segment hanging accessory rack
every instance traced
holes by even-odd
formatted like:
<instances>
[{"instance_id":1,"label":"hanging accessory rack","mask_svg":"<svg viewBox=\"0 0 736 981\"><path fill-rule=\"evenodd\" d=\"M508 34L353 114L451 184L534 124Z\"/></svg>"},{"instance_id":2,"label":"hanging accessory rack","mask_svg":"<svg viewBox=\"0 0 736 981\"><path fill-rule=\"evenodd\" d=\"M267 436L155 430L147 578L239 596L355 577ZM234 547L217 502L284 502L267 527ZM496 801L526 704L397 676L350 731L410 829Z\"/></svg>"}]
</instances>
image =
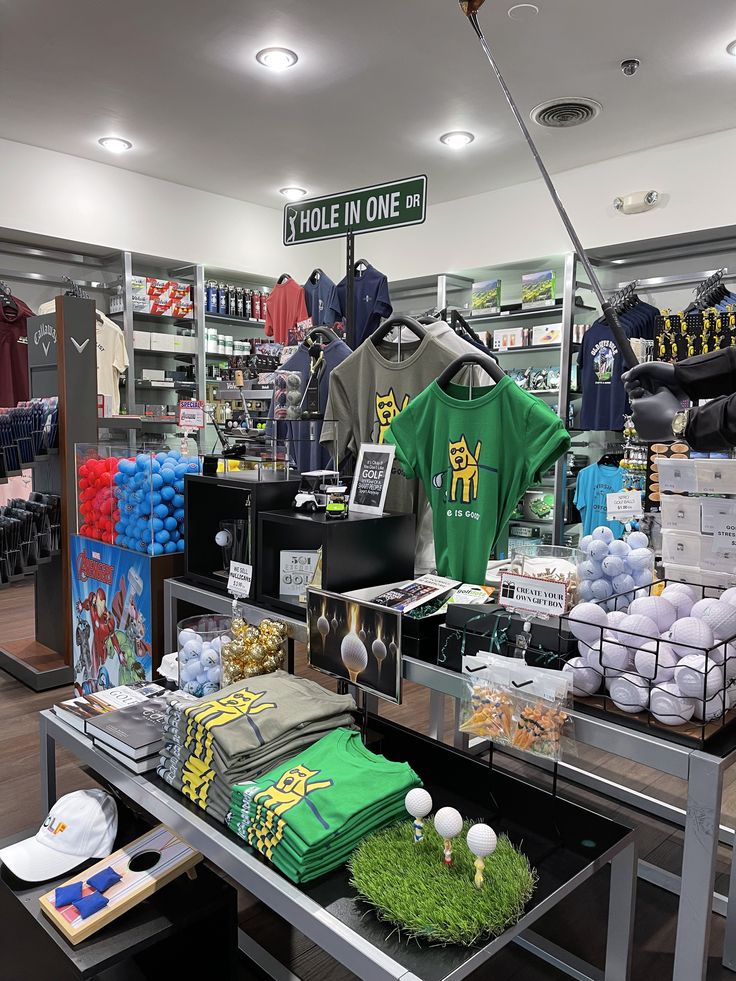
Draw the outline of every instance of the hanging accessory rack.
<instances>
[{"instance_id":1,"label":"hanging accessory rack","mask_svg":"<svg viewBox=\"0 0 736 981\"><path fill-rule=\"evenodd\" d=\"M629 302L634 298L639 281L635 280L623 287L613 294L609 299L609 301L619 314L625 309Z\"/></svg>"},{"instance_id":2,"label":"hanging accessory rack","mask_svg":"<svg viewBox=\"0 0 736 981\"><path fill-rule=\"evenodd\" d=\"M478 22L477 12L486 0L459 0L461 10L465 14L482 45L483 49L511 110L534 158L548 191L588 277L591 286L600 304L605 319L612 332L627 368L639 363L627 336L619 320L615 309L607 298L590 260L570 219L521 113L496 62L486 37Z\"/></svg>"},{"instance_id":3,"label":"hanging accessory rack","mask_svg":"<svg viewBox=\"0 0 736 981\"><path fill-rule=\"evenodd\" d=\"M69 277L65 275L62 275L62 279L67 285L66 295L88 300L90 297L89 293L81 287L82 286L74 281Z\"/></svg>"}]
</instances>

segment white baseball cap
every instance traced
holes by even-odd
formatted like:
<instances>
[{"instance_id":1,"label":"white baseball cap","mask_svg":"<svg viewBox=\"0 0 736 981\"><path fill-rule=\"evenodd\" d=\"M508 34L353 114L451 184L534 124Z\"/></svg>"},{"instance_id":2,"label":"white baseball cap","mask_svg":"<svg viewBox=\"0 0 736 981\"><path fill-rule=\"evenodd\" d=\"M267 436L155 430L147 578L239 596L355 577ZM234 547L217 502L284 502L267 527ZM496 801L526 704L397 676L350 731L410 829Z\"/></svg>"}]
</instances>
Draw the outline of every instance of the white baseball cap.
<instances>
[{"instance_id":1,"label":"white baseball cap","mask_svg":"<svg viewBox=\"0 0 736 981\"><path fill-rule=\"evenodd\" d=\"M0 860L16 877L29 882L43 882L60 876L91 858L105 858L112 852L117 832L118 819L116 802L109 793L98 789L75 791L62 797L53 807L36 835L0 850Z\"/></svg>"}]
</instances>

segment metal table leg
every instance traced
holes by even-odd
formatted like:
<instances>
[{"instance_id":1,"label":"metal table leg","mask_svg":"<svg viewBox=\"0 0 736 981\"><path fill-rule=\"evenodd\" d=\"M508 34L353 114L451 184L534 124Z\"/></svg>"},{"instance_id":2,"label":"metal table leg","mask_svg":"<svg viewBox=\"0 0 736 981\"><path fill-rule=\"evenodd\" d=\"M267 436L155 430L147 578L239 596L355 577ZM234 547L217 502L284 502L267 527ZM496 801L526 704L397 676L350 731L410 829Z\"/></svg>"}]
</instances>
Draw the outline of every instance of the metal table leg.
<instances>
[{"instance_id":1,"label":"metal table leg","mask_svg":"<svg viewBox=\"0 0 736 981\"><path fill-rule=\"evenodd\" d=\"M163 586L164 628L164 643L165 653L170 653L175 650L173 631L176 614L177 599L172 588L171 580L165 580Z\"/></svg>"},{"instance_id":2,"label":"metal table leg","mask_svg":"<svg viewBox=\"0 0 736 981\"><path fill-rule=\"evenodd\" d=\"M673 981L697 981L705 978L710 934L712 901L715 878L715 867L718 844L722 792L723 770L718 759L700 752L690 754L690 766L684 848L682 867L682 882L676 939Z\"/></svg>"},{"instance_id":3,"label":"metal table leg","mask_svg":"<svg viewBox=\"0 0 736 981\"><path fill-rule=\"evenodd\" d=\"M438 741L443 741L444 735L444 718L445 698L443 694L434 690L430 690L430 703L429 736Z\"/></svg>"},{"instance_id":4,"label":"metal table leg","mask_svg":"<svg viewBox=\"0 0 736 981\"><path fill-rule=\"evenodd\" d=\"M736 858L732 849L728 896L728 901L726 907L726 920L722 962L724 967L736 972Z\"/></svg>"},{"instance_id":5,"label":"metal table leg","mask_svg":"<svg viewBox=\"0 0 736 981\"><path fill-rule=\"evenodd\" d=\"M635 841L611 861L608 927L605 972L605 981L628 981L630 976L632 955L637 869L637 848Z\"/></svg>"},{"instance_id":6,"label":"metal table leg","mask_svg":"<svg viewBox=\"0 0 736 981\"><path fill-rule=\"evenodd\" d=\"M46 816L57 799L56 772L56 745L55 740L49 732L45 718L41 715L39 719L40 753L41 797L44 818Z\"/></svg>"}]
</instances>

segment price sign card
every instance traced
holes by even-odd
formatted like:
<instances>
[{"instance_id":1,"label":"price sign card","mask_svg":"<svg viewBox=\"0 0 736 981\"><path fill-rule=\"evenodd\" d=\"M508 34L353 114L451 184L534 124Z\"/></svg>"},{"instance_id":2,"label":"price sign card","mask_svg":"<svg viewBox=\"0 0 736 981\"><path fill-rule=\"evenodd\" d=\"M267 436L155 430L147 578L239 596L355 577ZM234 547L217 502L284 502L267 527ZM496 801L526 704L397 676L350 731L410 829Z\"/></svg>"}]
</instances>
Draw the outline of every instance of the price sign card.
<instances>
[{"instance_id":1,"label":"price sign card","mask_svg":"<svg viewBox=\"0 0 736 981\"><path fill-rule=\"evenodd\" d=\"M607 516L609 520L617 520L623 523L633 518L637 518L641 517L643 513L642 502L642 493L639 491L626 491L628 492L611 493L606 495L607 507Z\"/></svg>"},{"instance_id":2,"label":"price sign card","mask_svg":"<svg viewBox=\"0 0 736 981\"><path fill-rule=\"evenodd\" d=\"M733 555L736 550L736 516L732 515L717 515L713 522L713 549L715 554L725 556Z\"/></svg>"},{"instance_id":3,"label":"price sign card","mask_svg":"<svg viewBox=\"0 0 736 981\"><path fill-rule=\"evenodd\" d=\"M245 563L231 561L229 570L228 587L227 585L228 592L236 598L249 598L253 573L253 567Z\"/></svg>"},{"instance_id":4,"label":"price sign card","mask_svg":"<svg viewBox=\"0 0 736 981\"><path fill-rule=\"evenodd\" d=\"M178 403L178 423L180 428L190 430L204 428L205 423L204 418L204 401L200 400L185 400Z\"/></svg>"},{"instance_id":5,"label":"price sign card","mask_svg":"<svg viewBox=\"0 0 736 981\"><path fill-rule=\"evenodd\" d=\"M567 610L568 596L566 584L562 582L520 575L503 573L501 579L500 604L511 610L529 613L544 617L564 614Z\"/></svg>"}]
</instances>

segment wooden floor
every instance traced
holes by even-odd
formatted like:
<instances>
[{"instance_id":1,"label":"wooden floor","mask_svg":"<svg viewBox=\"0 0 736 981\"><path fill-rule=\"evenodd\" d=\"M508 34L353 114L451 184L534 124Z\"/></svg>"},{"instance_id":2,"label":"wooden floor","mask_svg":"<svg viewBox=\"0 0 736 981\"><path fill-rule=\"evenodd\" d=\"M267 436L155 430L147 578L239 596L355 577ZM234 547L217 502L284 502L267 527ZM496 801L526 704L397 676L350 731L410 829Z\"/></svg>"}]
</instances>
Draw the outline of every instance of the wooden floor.
<instances>
[{"instance_id":1,"label":"wooden floor","mask_svg":"<svg viewBox=\"0 0 736 981\"><path fill-rule=\"evenodd\" d=\"M41 822L37 713L67 694L62 690L35 694L0 670L0 771L3 776L0 793L0 838L25 829L36 829ZM539 931L581 957L603 967L607 908L607 871L602 872L540 922ZM346 981L355 977L247 894L241 893L241 922L245 928L304 981ZM677 898L640 880L637 907L633 981L657 981L671 977L676 923ZM663 823L563 783L562 790L565 796L640 829L640 856L678 873L681 860L682 834ZM620 759L580 747L589 765L606 774L669 801L682 803L682 782ZM474 981L551 981L565 976L512 946L471 977ZM33 623L32 591L24 585L0 592L0 640L17 638L24 624ZM428 692L407 686L403 706L387 707L386 714L408 723L418 731L426 731L429 716ZM93 777L80 768L70 754L60 749L57 756L59 794L95 785ZM708 981L736 981L736 976L720 966L724 920L714 914ZM736 809L736 788L731 778L725 794L724 822L733 826ZM726 892L730 853L723 847L719 854L717 889ZM308 673L302 653L297 653L297 670ZM244 968L243 978L261 977Z\"/></svg>"}]
</instances>

